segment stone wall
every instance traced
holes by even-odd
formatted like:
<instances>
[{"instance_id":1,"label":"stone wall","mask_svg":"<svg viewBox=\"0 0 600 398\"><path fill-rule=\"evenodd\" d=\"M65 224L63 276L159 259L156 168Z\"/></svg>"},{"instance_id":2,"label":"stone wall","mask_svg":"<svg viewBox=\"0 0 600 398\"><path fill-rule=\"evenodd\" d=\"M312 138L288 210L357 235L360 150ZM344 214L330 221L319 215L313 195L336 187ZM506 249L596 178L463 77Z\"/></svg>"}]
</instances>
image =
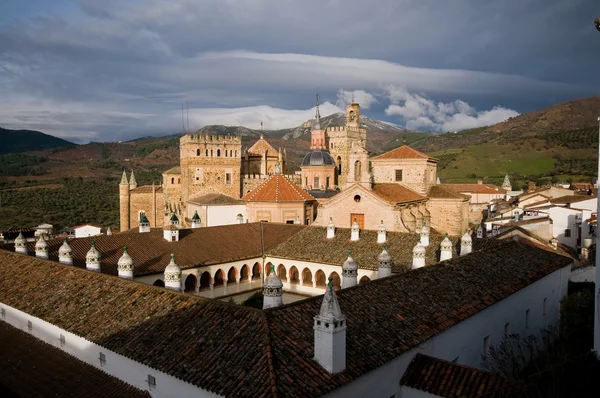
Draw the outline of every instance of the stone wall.
<instances>
[{"instance_id":1,"label":"stone wall","mask_svg":"<svg viewBox=\"0 0 600 398\"><path fill-rule=\"evenodd\" d=\"M431 215L431 227L441 233L447 233L454 236L461 236L468 227L469 208L469 204L468 200L456 199L446 199L430 198L427 203L426 207Z\"/></svg>"},{"instance_id":2,"label":"stone wall","mask_svg":"<svg viewBox=\"0 0 600 398\"><path fill-rule=\"evenodd\" d=\"M373 181L376 183L398 183L411 189L423 195L425 195L431 186L435 184L436 178L436 164L425 159L371 159L371 171L373 175ZM396 181L396 170L402 170L402 181Z\"/></svg>"},{"instance_id":3,"label":"stone wall","mask_svg":"<svg viewBox=\"0 0 600 398\"><path fill-rule=\"evenodd\" d=\"M129 213L130 223L130 228L137 228L139 225L139 211L145 211L147 217L150 222L151 228L159 228L163 226L165 217L164 211L165 207L164 196L162 193L154 194L151 192L146 193L132 193L130 196L130 209Z\"/></svg>"},{"instance_id":4,"label":"stone wall","mask_svg":"<svg viewBox=\"0 0 600 398\"><path fill-rule=\"evenodd\" d=\"M248 202L246 205L246 211L248 222L258 222L262 221L282 223L294 223L298 216L300 219L302 224L306 224L308 219L308 224L311 224L313 220L313 203L295 202Z\"/></svg>"}]
</instances>

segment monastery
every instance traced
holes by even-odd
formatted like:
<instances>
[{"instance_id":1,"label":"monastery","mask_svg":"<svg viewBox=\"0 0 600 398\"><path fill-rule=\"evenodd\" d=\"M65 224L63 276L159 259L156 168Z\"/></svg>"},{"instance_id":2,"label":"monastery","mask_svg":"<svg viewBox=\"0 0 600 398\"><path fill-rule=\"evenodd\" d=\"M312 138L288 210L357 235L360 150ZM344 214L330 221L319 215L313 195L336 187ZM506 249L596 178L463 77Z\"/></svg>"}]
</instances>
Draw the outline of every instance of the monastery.
<instances>
[{"instance_id":1,"label":"monastery","mask_svg":"<svg viewBox=\"0 0 600 398\"><path fill-rule=\"evenodd\" d=\"M353 102L346 107L346 125L321 128L319 105L317 101L315 122L311 130L311 149L302 160L300 174L286 175L286 151L274 148L262 137L249 148L243 150L240 137L203 134L187 134L180 139L180 165L164 172L161 186L137 186L133 172L128 179L124 171L120 187L120 214L121 232L138 227L143 213L148 220L151 228L162 228L175 213L183 227L189 227L196 212L202 227L260 221L325 226L332 220L339 227L350 228L355 221L361 229L375 230L383 224L389 231L418 233L425 224L441 233L459 237L469 225L470 197L436 183L437 160L405 145L372 158L366 149L367 131L361 127L359 104Z\"/></svg>"}]
</instances>

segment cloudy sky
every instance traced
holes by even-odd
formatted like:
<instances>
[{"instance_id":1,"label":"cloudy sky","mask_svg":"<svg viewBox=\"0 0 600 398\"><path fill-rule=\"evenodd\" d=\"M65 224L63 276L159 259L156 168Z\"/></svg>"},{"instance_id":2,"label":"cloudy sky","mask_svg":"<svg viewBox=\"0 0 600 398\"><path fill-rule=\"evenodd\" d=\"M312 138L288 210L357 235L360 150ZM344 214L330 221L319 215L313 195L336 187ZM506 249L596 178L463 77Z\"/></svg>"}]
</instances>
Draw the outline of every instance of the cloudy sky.
<instances>
[{"instance_id":1,"label":"cloudy sky","mask_svg":"<svg viewBox=\"0 0 600 398\"><path fill-rule=\"evenodd\" d=\"M564 100L600 94L600 33L594 29L593 19L600 15L599 0L368 0L101 0L0 0L0 127L36 129L79 142L126 139L144 135L170 134L181 131L181 105L188 102L190 129L209 124L244 125L255 129L263 120L266 130L295 126L313 116L316 91L320 94L323 115L339 111L354 95L366 115L413 129L450 131L492 124L512 116Z\"/></svg>"}]
</instances>

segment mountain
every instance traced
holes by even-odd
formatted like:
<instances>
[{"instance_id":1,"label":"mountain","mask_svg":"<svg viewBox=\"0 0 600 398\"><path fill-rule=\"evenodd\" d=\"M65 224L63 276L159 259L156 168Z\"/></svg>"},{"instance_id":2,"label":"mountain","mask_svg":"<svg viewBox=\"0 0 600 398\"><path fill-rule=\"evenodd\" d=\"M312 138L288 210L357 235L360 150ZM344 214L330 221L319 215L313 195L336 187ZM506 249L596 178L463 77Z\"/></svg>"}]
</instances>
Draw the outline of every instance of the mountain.
<instances>
[{"instance_id":1,"label":"mountain","mask_svg":"<svg viewBox=\"0 0 600 398\"><path fill-rule=\"evenodd\" d=\"M71 147L76 145L70 142L38 131L28 130L15 130L5 129L0 127L0 154L14 153L32 151L63 147Z\"/></svg>"}]
</instances>

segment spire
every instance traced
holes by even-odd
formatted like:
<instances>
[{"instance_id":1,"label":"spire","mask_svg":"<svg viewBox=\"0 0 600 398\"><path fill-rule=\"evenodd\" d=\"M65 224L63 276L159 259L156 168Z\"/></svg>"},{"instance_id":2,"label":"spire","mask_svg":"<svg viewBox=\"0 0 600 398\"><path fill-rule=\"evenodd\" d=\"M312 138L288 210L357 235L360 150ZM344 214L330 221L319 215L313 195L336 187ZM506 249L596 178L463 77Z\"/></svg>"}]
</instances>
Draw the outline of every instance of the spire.
<instances>
[{"instance_id":1,"label":"spire","mask_svg":"<svg viewBox=\"0 0 600 398\"><path fill-rule=\"evenodd\" d=\"M470 234L468 233L468 229L466 229L464 234L461 239L460 257L461 256L468 254L472 252L472 238Z\"/></svg>"},{"instance_id":2,"label":"spire","mask_svg":"<svg viewBox=\"0 0 600 398\"><path fill-rule=\"evenodd\" d=\"M357 284L358 268L356 261L352 257L352 250L348 250L348 256L347 260L343 263L342 268L342 288L346 288L354 286Z\"/></svg>"},{"instance_id":3,"label":"spire","mask_svg":"<svg viewBox=\"0 0 600 398\"><path fill-rule=\"evenodd\" d=\"M59 249L59 262L64 264L71 265L73 264L72 255L72 249L68 243L67 239L65 236L63 244Z\"/></svg>"},{"instance_id":4,"label":"spire","mask_svg":"<svg viewBox=\"0 0 600 398\"><path fill-rule=\"evenodd\" d=\"M444 238L440 244L440 261L443 261L448 260L452 258L452 243L448 237L448 233L446 233Z\"/></svg>"},{"instance_id":5,"label":"spire","mask_svg":"<svg viewBox=\"0 0 600 398\"><path fill-rule=\"evenodd\" d=\"M125 168L123 171L122 178L120 184L121 185L129 185L129 184L126 173Z\"/></svg>"},{"instance_id":6,"label":"spire","mask_svg":"<svg viewBox=\"0 0 600 398\"><path fill-rule=\"evenodd\" d=\"M342 371L346 368L346 318L342 313L333 288L333 278L329 276L329 282L326 288L319 314L314 317L314 350L315 360L326 370L330 373L338 373Z\"/></svg>"},{"instance_id":7,"label":"spire","mask_svg":"<svg viewBox=\"0 0 600 398\"><path fill-rule=\"evenodd\" d=\"M510 175L506 174L502 185L503 188L508 187L512 188L511 182L510 181L509 176Z\"/></svg>"},{"instance_id":8,"label":"spire","mask_svg":"<svg viewBox=\"0 0 600 398\"><path fill-rule=\"evenodd\" d=\"M181 291L181 275L182 273L180 267L176 264L173 253L171 253L171 258L170 262L165 269L164 274L164 279L165 287L169 289L177 291Z\"/></svg>"},{"instance_id":9,"label":"spire","mask_svg":"<svg viewBox=\"0 0 600 398\"><path fill-rule=\"evenodd\" d=\"M100 253L96 248L96 246L95 241L92 241L91 247L86 256L86 268L93 271L100 272L100 263L101 257Z\"/></svg>"},{"instance_id":10,"label":"spire","mask_svg":"<svg viewBox=\"0 0 600 398\"><path fill-rule=\"evenodd\" d=\"M417 243L413 249L413 258L412 269L415 269L420 268L425 266L425 258L426 250L424 246L423 246L420 237Z\"/></svg>"},{"instance_id":11,"label":"spire","mask_svg":"<svg viewBox=\"0 0 600 398\"><path fill-rule=\"evenodd\" d=\"M129 180L129 185L137 187L137 182L136 182L133 170L131 172L130 182Z\"/></svg>"},{"instance_id":12,"label":"spire","mask_svg":"<svg viewBox=\"0 0 600 398\"><path fill-rule=\"evenodd\" d=\"M383 278L391 275L391 270L393 263L392 257L387 250L387 244L384 242L382 251L378 257L378 278Z\"/></svg>"},{"instance_id":13,"label":"spire","mask_svg":"<svg viewBox=\"0 0 600 398\"><path fill-rule=\"evenodd\" d=\"M131 257L128 253L127 246L124 246L124 250L123 255L119 259L117 265L118 272L118 276L125 279L133 279L133 262Z\"/></svg>"},{"instance_id":14,"label":"spire","mask_svg":"<svg viewBox=\"0 0 600 398\"><path fill-rule=\"evenodd\" d=\"M271 308L276 307L283 305L283 301L282 292L283 285L280 277L276 274L274 265L272 263L269 274L266 278L263 287L263 309Z\"/></svg>"},{"instance_id":15,"label":"spire","mask_svg":"<svg viewBox=\"0 0 600 398\"><path fill-rule=\"evenodd\" d=\"M315 118L316 116L316 121L313 127L314 130L321 130L320 119L319 103L318 92L316 95L316 113Z\"/></svg>"},{"instance_id":16,"label":"spire","mask_svg":"<svg viewBox=\"0 0 600 398\"><path fill-rule=\"evenodd\" d=\"M23 236L22 231L19 231L19 235L17 237L14 242L15 246L15 252L17 253L28 254L28 249L27 251L26 243L27 241L25 237Z\"/></svg>"}]
</instances>

